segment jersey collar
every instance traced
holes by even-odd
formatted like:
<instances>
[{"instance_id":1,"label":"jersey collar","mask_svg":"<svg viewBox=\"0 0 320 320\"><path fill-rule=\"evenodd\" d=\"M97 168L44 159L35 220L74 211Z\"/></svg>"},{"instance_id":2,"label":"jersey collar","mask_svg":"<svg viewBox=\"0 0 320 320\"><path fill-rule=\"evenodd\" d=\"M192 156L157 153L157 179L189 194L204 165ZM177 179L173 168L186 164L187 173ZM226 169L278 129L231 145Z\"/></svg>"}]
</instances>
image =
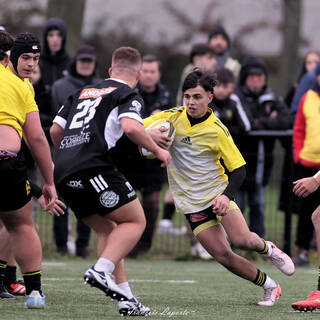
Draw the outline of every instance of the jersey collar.
<instances>
[{"instance_id":1,"label":"jersey collar","mask_svg":"<svg viewBox=\"0 0 320 320\"><path fill-rule=\"evenodd\" d=\"M109 78L105 80L111 80L122 83L127 85L129 84L124 81L116 78Z\"/></svg>"}]
</instances>

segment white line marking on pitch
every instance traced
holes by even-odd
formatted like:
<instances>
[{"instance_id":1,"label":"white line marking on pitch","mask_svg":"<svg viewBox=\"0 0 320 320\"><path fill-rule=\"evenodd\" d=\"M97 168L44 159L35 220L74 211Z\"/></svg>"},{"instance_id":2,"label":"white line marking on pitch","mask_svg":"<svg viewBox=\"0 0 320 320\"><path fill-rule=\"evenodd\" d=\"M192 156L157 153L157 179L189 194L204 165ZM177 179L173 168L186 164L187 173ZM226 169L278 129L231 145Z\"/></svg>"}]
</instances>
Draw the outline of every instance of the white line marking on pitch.
<instances>
[{"instance_id":1,"label":"white line marking on pitch","mask_svg":"<svg viewBox=\"0 0 320 320\"><path fill-rule=\"evenodd\" d=\"M42 265L45 266L53 266L62 267L66 265L66 263L62 262L57 262L46 261L42 262Z\"/></svg>"},{"instance_id":2,"label":"white line marking on pitch","mask_svg":"<svg viewBox=\"0 0 320 320\"><path fill-rule=\"evenodd\" d=\"M152 279L148 280L136 279L132 279L134 280L129 280L129 282L137 282L142 283L146 282L155 283L186 283L191 284L196 283L199 281L191 280L160 280ZM83 280L82 278L43 278L44 281L76 281Z\"/></svg>"}]
</instances>

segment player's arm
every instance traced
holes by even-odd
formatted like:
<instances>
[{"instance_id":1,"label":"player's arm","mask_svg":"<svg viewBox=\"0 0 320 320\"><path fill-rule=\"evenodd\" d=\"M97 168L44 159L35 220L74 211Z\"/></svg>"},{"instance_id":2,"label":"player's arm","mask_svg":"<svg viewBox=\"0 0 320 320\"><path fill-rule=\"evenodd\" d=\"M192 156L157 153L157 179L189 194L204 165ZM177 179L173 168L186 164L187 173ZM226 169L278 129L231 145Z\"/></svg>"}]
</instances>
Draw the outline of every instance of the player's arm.
<instances>
[{"instance_id":1,"label":"player's arm","mask_svg":"<svg viewBox=\"0 0 320 320\"><path fill-rule=\"evenodd\" d=\"M229 177L229 184L221 195L215 198L213 202L213 210L216 214L223 215L227 214L229 207L229 203L231 199L233 199L236 193L239 189L245 178L246 172L244 165L246 164L241 154L238 149L234 143L232 138L227 128L223 124L219 122L217 123L218 133L218 148L222 155L222 158L229 172L231 173Z\"/></svg>"},{"instance_id":2,"label":"player's arm","mask_svg":"<svg viewBox=\"0 0 320 320\"><path fill-rule=\"evenodd\" d=\"M26 120L23 127L23 131L24 137L36 161L39 166L40 170L45 182L43 189L43 193L45 197L46 201L46 205L45 210L50 209L54 204L57 196L54 184L53 175L53 167L49 145L42 129L39 116L39 112L35 111L29 112L26 116Z\"/></svg>"},{"instance_id":3,"label":"player's arm","mask_svg":"<svg viewBox=\"0 0 320 320\"><path fill-rule=\"evenodd\" d=\"M50 135L53 143L56 149L57 148L58 150L61 141L63 137L64 130L66 126L68 117L73 101L73 95L69 96L65 102L65 103L59 110L53 121L53 124L50 129Z\"/></svg>"},{"instance_id":4,"label":"player's arm","mask_svg":"<svg viewBox=\"0 0 320 320\"><path fill-rule=\"evenodd\" d=\"M50 133L51 139L53 143L54 147L58 149L63 136L64 130L64 128L60 125L58 123L54 122L50 129Z\"/></svg>"},{"instance_id":5,"label":"player's arm","mask_svg":"<svg viewBox=\"0 0 320 320\"><path fill-rule=\"evenodd\" d=\"M235 198L235 196L243 182L245 178L246 174L246 170L244 165L240 167L231 172L229 176L229 183L228 185L222 194L215 198L213 202L213 212L219 215L226 215L228 211L229 207L229 202Z\"/></svg>"},{"instance_id":6,"label":"player's arm","mask_svg":"<svg viewBox=\"0 0 320 320\"><path fill-rule=\"evenodd\" d=\"M319 188L320 184L320 169L314 176L301 179L298 180L293 182L294 186L293 191L297 196L301 197L305 197L307 196Z\"/></svg>"},{"instance_id":7,"label":"player's arm","mask_svg":"<svg viewBox=\"0 0 320 320\"><path fill-rule=\"evenodd\" d=\"M150 151L154 153L157 158L162 161L161 167L165 167L169 164L171 160L171 156L168 151L161 148L154 142L150 136L146 131L143 125L138 121L134 119L128 117L124 117L120 119L122 128L127 136L135 143L144 147Z\"/></svg>"}]
</instances>

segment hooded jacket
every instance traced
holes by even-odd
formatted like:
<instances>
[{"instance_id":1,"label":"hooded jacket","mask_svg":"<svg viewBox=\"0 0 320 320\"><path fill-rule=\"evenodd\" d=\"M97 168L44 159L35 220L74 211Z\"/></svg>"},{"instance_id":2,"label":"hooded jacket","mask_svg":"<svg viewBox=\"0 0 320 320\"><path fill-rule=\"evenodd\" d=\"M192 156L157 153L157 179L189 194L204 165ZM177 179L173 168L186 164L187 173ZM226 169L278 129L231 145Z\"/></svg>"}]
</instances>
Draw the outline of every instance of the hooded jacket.
<instances>
[{"instance_id":1,"label":"hooded jacket","mask_svg":"<svg viewBox=\"0 0 320 320\"><path fill-rule=\"evenodd\" d=\"M254 57L248 57L244 60L239 76L238 84L234 92L238 96L250 122L252 130L285 130L291 128L292 122L290 114L285 104L279 100L273 90L267 86L268 73L265 64L261 59ZM262 140L264 144L264 169L263 184L266 185L269 179L273 162L273 156L272 154L275 138L266 136L265 137L247 136L239 141L239 148L247 162L247 177L244 186L249 186L254 187L256 180L256 172L258 157L258 143ZM249 74L255 72L261 72L265 74L266 78L266 84L258 93L250 91L246 84L246 80ZM270 115L276 113L275 117Z\"/></svg>"},{"instance_id":2,"label":"hooded jacket","mask_svg":"<svg viewBox=\"0 0 320 320\"><path fill-rule=\"evenodd\" d=\"M72 62L68 69L69 75L58 80L53 84L52 89L52 114L56 114L67 98L78 90L82 87L96 83L103 80L95 76L97 65L92 75L87 77L82 76L77 73L76 68L76 56Z\"/></svg>"},{"instance_id":3,"label":"hooded jacket","mask_svg":"<svg viewBox=\"0 0 320 320\"><path fill-rule=\"evenodd\" d=\"M56 80L67 74L67 69L71 63L71 59L65 51L66 33L66 29L64 21L59 18L50 18L47 22L44 28L43 35L44 39L39 64L41 72L41 78L38 84L35 85L35 98L39 108L40 118L42 126L49 141L51 141L49 131L53 119L55 115L52 110L51 103L51 87ZM58 29L63 37L61 50L53 56L51 55L47 40L47 33L53 29Z\"/></svg>"},{"instance_id":4,"label":"hooded jacket","mask_svg":"<svg viewBox=\"0 0 320 320\"><path fill-rule=\"evenodd\" d=\"M53 83L64 75L71 62L70 56L66 53L65 48L66 38L67 32L65 24L63 20L59 18L50 18L47 22L44 28L43 35L43 49L40 58L40 62L39 62L42 75L43 82L46 87L51 87ZM47 40L47 35L49 31L54 29L58 29L62 36L62 45L60 50L55 55L51 55Z\"/></svg>"}]
</instances>

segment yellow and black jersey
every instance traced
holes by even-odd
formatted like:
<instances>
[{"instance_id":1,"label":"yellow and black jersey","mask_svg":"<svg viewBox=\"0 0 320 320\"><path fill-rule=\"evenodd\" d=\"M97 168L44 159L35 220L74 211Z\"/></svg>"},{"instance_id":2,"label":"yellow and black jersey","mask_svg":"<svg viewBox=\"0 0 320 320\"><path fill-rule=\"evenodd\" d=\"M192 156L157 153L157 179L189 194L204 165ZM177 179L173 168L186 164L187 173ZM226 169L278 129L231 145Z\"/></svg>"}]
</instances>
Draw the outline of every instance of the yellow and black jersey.
<instances>
[{"instance_id":1,"label":"yellow and black jersey","mask_svg":"<svg viewBox=\"0 0 320 320\"><path fill-rule=\"evenodd\" d=\"M205 120L192 126L191 125L186 112L186 107L176 107L156 114L144 119L145 128L157 119L167 119L171 121L176 130L175 138L169 150L172 156L172 160L167 169L170 188L174 199L177 211L186 214L200 211L205 209L212 205L212 200L223 192L228 183L228 178L223 167L220 162L221 157L225 165L230 172L244 165L245 161L234 143L232 138L228 130L214 114L210 108L208 108L210 116Z\"/></svg>"},{"instance_id":2,"label":"yellow and black jersey","mask_svg":"<svg viewBox=\"0 0 320 320\"><path fill-rule=\"evenodd\" d=\"M12 72L9 68L5 68L1 63L0 66L0 124L9 125L16 129L20 137L22 137L22 128L25 122L27 114L34 111L38 111L38 108L34 99L34 91L32 86L29 80L23 81L18 77L12 73Z\"/></svg>"}]
</instances>

